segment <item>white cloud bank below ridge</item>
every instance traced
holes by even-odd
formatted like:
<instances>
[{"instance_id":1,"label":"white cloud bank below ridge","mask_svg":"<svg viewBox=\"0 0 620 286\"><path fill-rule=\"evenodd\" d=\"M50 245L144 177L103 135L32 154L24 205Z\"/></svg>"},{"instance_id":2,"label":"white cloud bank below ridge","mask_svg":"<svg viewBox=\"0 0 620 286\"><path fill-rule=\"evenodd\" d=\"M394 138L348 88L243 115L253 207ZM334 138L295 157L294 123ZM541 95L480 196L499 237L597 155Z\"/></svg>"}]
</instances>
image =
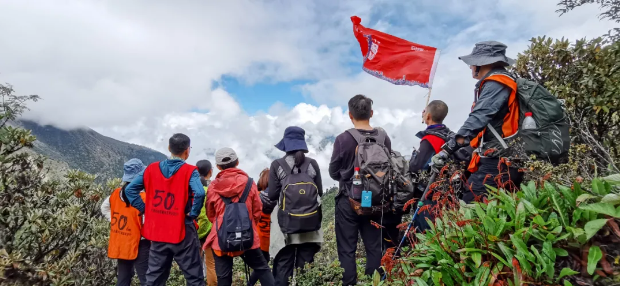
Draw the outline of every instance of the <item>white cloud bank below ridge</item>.
<instances>
[{"instance_id":1,"label":"white cloud bank below ridge","mask_svg":"<svg viewBox=\"0 0 620 286\"><path fill-rule=\"evenodd\" d=\"M3 35L0 39L0 81L12 83L20 94L40 94L44 100L32 105L28 118L68 128L85 125L113 138L150 147L167 154L167 140L173 133L181 132L191 136L193 148L189 163L205 158L212 160L215 149L231 146L240 154L242 168L254 177L282 153L274 148L287 126L296 125L306 129L311 156L320 163L325 186L334 185L327 172L333 137L352 126L346 112L346 101L358 93L369 95L375 102L375 115L372 124L387 129L395 149L407 155L418 142L414 134L425 127L420 123L426 90L418 87L395 86L375 78L350 65L361 62L359 47L352 34L349 16L358 14L363 20L363 24L422 44L431 39L441 43L442 54L434 83L433 98L446 101L451 109L446 124L456 130L466 117L473 98L473 81L467 68L457 57L470 52L474 42L492 39L506 43L511 57L526 48L529 38L542 35L571 38L594 37L607 32L615 23L597 20L598 8L589 4L559 18L554 1L522 0L481 0L473 4L455 0L387 1L335 1L325 0L284 2L242 0L220 1L99 1L69 0L59 3L42 0L6 0L0 2L4 16L0 19ZM232 76L243 82L282 82L301 80L312 82L300 88L320 106L302 103L289 110L277 103L266 113L248 115L226 90L211 86L225 75Z\"/></svg>"},{"instance_id":2,"label":"white cloud bank below ridge","mask_svg":"<svg viewBox=\"0 0 620 286\"><path fill-rule=\"evenodd\" d=\"M308 156L316 159L320 166L324 184L327 187L336 184L329 177L327 170L331 155L335 136L352 127L347 111L338 106L330 108L325 105L317 106L301 103L289 111L278 116L263 114L249 116L243 112L232 114L225 110L214 111L207 113L171 113L157 119L143 120L131 125L108 128L97 128L97 131L121 140L149 147L167 154L168 139L174 133L184 133L192 139L192 149L188 162L193 163L201 159L208 159L214 163L214 154L217 149L224 147L231 147L237 152L240 159L240 167L252 176L257 177L261 170L268 167L273 160L281 157L285 154L273 146L281 140L285 128L289 126L301 126L306 132L306 137L309 150ZM419 113L404 109L394 110L380 107L375 109L373 124L385 128L391 136L394 149L410 155L412 148L416 130L423 128Z\"/></svg>"}]
</instances>

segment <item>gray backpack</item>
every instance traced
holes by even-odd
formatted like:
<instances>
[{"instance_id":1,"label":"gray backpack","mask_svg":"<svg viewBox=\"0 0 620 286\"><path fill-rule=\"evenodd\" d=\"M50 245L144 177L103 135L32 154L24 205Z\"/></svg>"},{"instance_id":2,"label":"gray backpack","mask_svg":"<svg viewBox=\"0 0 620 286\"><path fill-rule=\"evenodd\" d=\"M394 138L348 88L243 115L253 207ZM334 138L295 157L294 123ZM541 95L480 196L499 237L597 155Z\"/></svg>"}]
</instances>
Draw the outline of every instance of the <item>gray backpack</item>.
<instances>
[{"instance_id":1,"label":"gray backpack","mask_svg":"<svg viewBox=\"0 0 620 286\"><path fill-rule=\"evenodd\" d=\"M362 191L370 191L372 195L372 206L382 206L391 201L389 185L391 172L391 159L390 154L385 144L387 134L383 129L377 128L377 135L364 135L356 129L347 130L358 143L355 154L354 167L359 167L359 172L362 182L361 186L352 185L349 197L355 201L360 201Z\"/></svg>"},{"instance_id":2,"label":"gray backpack","mask_svg":"<svg viewBox=\"0 0 620 286\"><path fill-rule=\"evenodd\" d=\"M292 170L286 161L283 157L277 161L284 171L286 175L282 181L282 189L279 200L278 221L281 231L285 234L303 233L319 230L321 226L322 216L321 208L318 202L319 193L318 188L308 173L308 169L311 161L307 158L299 168L295 167Z\"/></svg>"},{"instance_id":3,"label":"gray backpack","mask_svg":"<svg viewBox=\"0 0 620 286\"><path fill-rule=\"evenodd\" d=\"M394 210L398 213L402 213L405 204L414 197L414 192L415 188L409 168L409 162L399 152L392 150L390 157L393 169L393 174L395 187L395 191L393 199L393 206Z\"/></svg>"}]
</instances>

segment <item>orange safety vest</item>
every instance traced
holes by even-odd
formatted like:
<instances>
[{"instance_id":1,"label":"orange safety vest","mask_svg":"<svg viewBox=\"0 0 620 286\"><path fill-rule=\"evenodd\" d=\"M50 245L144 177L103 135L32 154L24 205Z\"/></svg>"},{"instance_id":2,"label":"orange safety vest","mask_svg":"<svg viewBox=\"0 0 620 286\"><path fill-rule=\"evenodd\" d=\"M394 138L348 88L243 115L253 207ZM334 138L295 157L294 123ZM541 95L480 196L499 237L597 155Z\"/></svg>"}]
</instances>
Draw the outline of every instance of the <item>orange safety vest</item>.
<instances>
[{"instance_id":1,"label":"orange safety vest","mask_svg":"<svg viewBox=\"0 0 620 286\"><path fill-rule=\"evenodd\" d=\"M261 217L258 223L257 222L258 229L258 233L260 241L260 248L262 251L269 252L270 242L271 217L271 216L272 215L261 212Z\"/></svg>"},{"instance_id":2,"label":"orange safety vest","mask_svg":"<svg viewBox=\"0 0 620 286\"><path fill-rule=\"evenodd\" d=\"M117 188L111 195L109 199L111 212L110 233L108 249L108 257L114 259L133 260L137 258L139 245L141 237L142 220L137 209L127 205L120 197L121 188ZM146 194L141 193L143 201Z\"/></svg>"},{"instance_id":3,"label":"orange safety vest","mask_svg":"<svg viewBox=\"0 0 620 286\"><path fill-rule=\"evenodd\" d=\"M514 79L504 74L494 74L484 79L480 85L481 89L486 81L490 80L498 82L508 87L512 90L508 100L509 112L504 116L502 127L502 138L509 137L517 133L519 121L519 107L516 94L517 90L517 84ZM468 169L472 173L477 171L481 156L477 151L473 153ZM479 147L483 137L487 128L485 128L473 139L470 142L470 146L475 149ZM475 106L475 101L472 106L472 111Z\"/></svg>"}]
</instances>

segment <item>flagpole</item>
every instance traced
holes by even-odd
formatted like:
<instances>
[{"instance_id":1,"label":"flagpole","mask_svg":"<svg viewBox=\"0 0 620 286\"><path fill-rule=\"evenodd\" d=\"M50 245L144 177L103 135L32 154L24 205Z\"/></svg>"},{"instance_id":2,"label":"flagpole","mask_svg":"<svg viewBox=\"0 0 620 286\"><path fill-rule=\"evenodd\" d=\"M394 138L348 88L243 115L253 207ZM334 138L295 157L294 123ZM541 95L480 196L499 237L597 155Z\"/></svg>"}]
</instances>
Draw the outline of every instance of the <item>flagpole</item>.
<instances>
[{"instance_id":1,"label":"flagpole","mask_svg":"<svg viewBox=\"0 0 620 286\"><path fill-rule=\"evenodd\" d=\"M438 64L441 54L440 50L438 48L437 50L436 61L434 62L433 67L431 71L431 78L429 87L429 91L427 95L426 101L424 109L428 106L430 100L432 89L432 84L434 80L435 75ZM426 123L424 121L424 118L422 118L422 123Z\"/></svg>"},{"instance_id":2,"label":"flagpole","mask_svg":"<svg viewBox=\"0 0 620 286\"><path fill-rule=\"evenodd\" d=\"M429 87L429 92L427 93L425 106L424 109L428 106L432 90L432 87ZM422 123L426 123L424 121L424 118L422 118Z\"/></svg>"}]
</instances>

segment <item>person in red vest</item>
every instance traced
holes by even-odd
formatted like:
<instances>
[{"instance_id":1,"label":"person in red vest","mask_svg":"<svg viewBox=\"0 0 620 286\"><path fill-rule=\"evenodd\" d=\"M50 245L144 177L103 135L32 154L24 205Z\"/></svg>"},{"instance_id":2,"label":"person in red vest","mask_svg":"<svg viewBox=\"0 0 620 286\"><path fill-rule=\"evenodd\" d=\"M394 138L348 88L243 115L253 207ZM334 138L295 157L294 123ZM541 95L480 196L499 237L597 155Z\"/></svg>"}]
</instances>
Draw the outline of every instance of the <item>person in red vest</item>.
<instances>
[{"instance_id":1,"label":"person in red vest","mask_svg":"<svg viewBox=\"0 0 620 286\"><path fill-rule=\"evenodd\" d=\"M413 175L421 172L430 170L430 163L433 156L441 151L441 148L450 137L451 133L450 129L442 123L448 113L448 107L445 102L439 100L435 100L430 102L423 112L423 119L427 127L424 131L417 132L416 137L421 138L419 149L414 151L410 161L409 170ZM429 212L426 211L419 214L416 218L414 225L420 232L428 229L428 225L425 219L427 218L432 219ZM425 190L426 184L418 184L413 196L419 200ZM432 204L432 200L425 200L423 204Z\"/></svg>"},{"instance_id":2,"label":"person in red vest","mask_svg":"<svg viewBox=\"0 0 620 286\"><path fill-rule=\"evenodd\" d=\"M184 274L187 285L196 286L204 286L205 282L200 255L200 248L198 236L194 220L198 217L204 201L205 192L196 167L185 163L190 153L190 137L179 133L173 135L169 140L169 150L172 154L169 159L149 165L142 174L137 176L126 188L126 194L132 206L146 216L141 234L152 242L150 250L147 277L147 286L165 286L174 259ZM139 194L143 188L146 192L146 200L142 199Z\"/></svg>"},{"instance_id":3,"label":"person in red vest","mask_svg":"<svg viewBox=\"0 0 620 286\"><path fill-rule=\"evenodd\" d=\"M108 258L117 259L117 281L116 286L130 286L133 276L137 273L141 286L146 286L146 275L148 267L148 262L150 245L150 241L143 238L141 232L143 220L139 212L131 206L125 192L127 185L141 172L146 169L141 160L135 158L128 161L124 164L124 174L122 178L122 187L115 189L111 195L105 199L101 207L102 214L110 221L110 232L108 250ZM144 198L144 191L139 194Z\"/></svg>"}]
</instances>

